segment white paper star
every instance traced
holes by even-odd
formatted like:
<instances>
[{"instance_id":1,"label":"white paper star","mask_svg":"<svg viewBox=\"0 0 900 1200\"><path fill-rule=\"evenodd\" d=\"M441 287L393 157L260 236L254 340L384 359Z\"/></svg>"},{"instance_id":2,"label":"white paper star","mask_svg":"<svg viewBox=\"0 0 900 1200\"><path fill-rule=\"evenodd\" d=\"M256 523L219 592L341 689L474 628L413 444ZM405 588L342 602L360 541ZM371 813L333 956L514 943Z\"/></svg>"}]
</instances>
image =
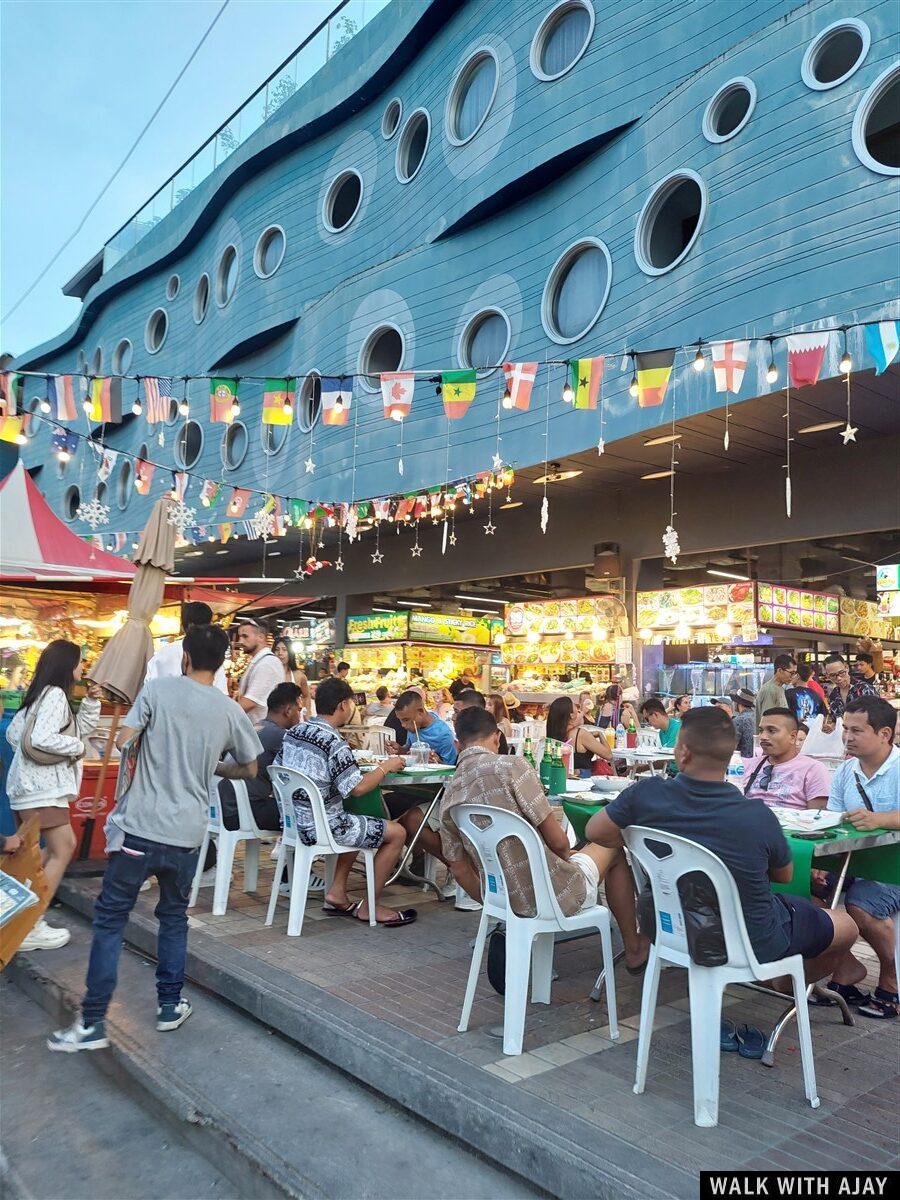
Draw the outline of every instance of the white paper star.
<instances>
[{"instance_id":1,"label":"white paper star","mask_svg":"<svg viewBox=\"0 0 900 1200\"><path fill-rule=\"evenodd\" d=\"M597 450L598 456L602 456L605 450L605 442L602 436L598 440L597 446Z\"/></svg>"},{"instance_id":2,"label":"white paper star","mask_svg":"<svg viewBox=\"0 0 900 1200\"><path fill-rule=\"evenodd\" d=\"M305 568L301 565L296 568L293 573L296 579L303 579L307 574Z\"/></svg>"},{"instance_id":3,"label":"white paper star","mask_svg":"<svg viewBox=\"0 0 900 1200\"><path fill-rule=\"evenodd\" d=\"M183 533L185 529L195 524L196 509L188 506L181 500L173 500L168 503L167 521L177 529L179 533Z\"/></svg>"},{"instance_id":4,"label":"white paper star","mask_svg":"<svg viewBox=\"0 0 900 1200\"><path fill-rule=\"evenodd\" d=\"M483 527L486 535L490 536L495 533L496 527L490 519Z\"/></svg>"},{"instance_id":5,"label":"white paper star","mask_svg":"<svg viewBox=\"0 0 900 1200\"><path fill-rule=\"evenodd\" d=\"M842 437L844 445L848 444L850 442L856 442L856 434L858 431L858 427L852 427L848 422L845 428L841 432L840 436Z\"/></svg>"},{"instance_id":6,"label":"white paper star","mask_svg":"<svg viewBox=\"0 0 900 1200\"><path fill-rule=\"evenodd\" d=\"M413 557L420 557L422 553L422 549L420 545L416 542L411 549L411 553Z\"/></svg>"},{"instance_id":7,"label":"white paper star","mask_svg":"<svg viewBox=\"0 0 900 1200\"><path fill-rule=\"evenodd\" d=\"M503 461L499 453L495 453L493 457L492 464L492 469L496 472L501 470L503 465Z\"/></svg>"},{"instance_id":8,"label":"white paper star","mask_svg":"<svg viewBox=\"0 0 900 1200\"><path fill-rule=\"evenodd\" d=\"M343 572L344 568L344 563L342 558L338 557L334 564L335 570L339 572Z\"/></svg>"},{"instance_id":9,"label":"white paper star","mask_svg":"<svg viewBox=\"0 0 900 1200\"><path fill-rule=\"evenodd\" d=\"M457 537L454 531L448 538L448 542L450 546L455 546L457 543Z\"/></svg>"},{"instance_id":10,"label":"white paper star","mask_svg":"<svg viewBox=\"0 0 900 1200\"><path fill-rule=\"evenodd\" d=\"M96 497L86 503L80 504L76 512L77 519L84 521L93 529L109 523L110 507L103 505Z\"/></svg>"},{"instance_id":11,"label":"white paper star","mask_svg":"<svg viewBox=\"0 0 900 1200\"><path fill-rule=\"evenodd\" d=\"M384 555L380 550L376 550L371 556L372 563L378 565L383 561Z\"/></svg>"},{"instance_id":12,"label":"white paper star","mask_svg":"<svg viewBox=\"0 0 900 1200\"><path fill-rule=\"evenodd\" d=\"M315 468L315 464L311 456L305 460L305 472L310 474L314 472Z\"/></svg>"}]
</instances>

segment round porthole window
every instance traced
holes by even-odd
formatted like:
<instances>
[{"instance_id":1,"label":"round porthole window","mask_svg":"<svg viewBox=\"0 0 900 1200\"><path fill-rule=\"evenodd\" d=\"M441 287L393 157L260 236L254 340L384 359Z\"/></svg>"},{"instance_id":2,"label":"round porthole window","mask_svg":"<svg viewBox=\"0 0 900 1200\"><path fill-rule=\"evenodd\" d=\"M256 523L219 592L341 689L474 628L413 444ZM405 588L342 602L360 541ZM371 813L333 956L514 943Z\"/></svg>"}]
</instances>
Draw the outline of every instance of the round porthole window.
<instances>
[{"instance_id":1,"label":"round porthole window","mask_svg":"<svg viewBox=\"0 0 900 1200\"><path fill-rule=\"evenodd\" d=\"M430 137L430 118L426 109L418 109L411 114L407 120L398 142L395 169L397 177L401 183L408 183L413 179L420 169L424 161Z\"/></svg>"},{"instance_id":2,"label":"round porthole window","mask_svg":"<svg viewBox=\"0 0 900 1200\"><path fill-rule=\"evenodd\" d=\"M131 341L127 338L119 341L114 350L112 358L112 369L113 373L122 375L127 374L132 361L133 349Z\"/></svg>"},{"instance_id":3,"label":"round porthole window","mask_svg":"<svg viewBox=\"0 0 900 1200\"><path fill-rule=\"evenodd\" d=\"M216 274L216 302L219 307L226 307L233 297L236 289L239 271L237 248L232 244L225 248L220 258Z\"/></svg>"},{"instance_id":4,"label":"round porthole window","mask_svg":"<svg viewBox=\"0 0 900 1200\"><path fill-rule=\"evenodd\" d=\"M402 333L394 326L385 324L377 327L368 335L361 350L359 360L359 373L363 376L362 383L369 391L376 392L379 386L377 376L383 373L399 371L403 360L404 344Z\"/></svg>"},{"instance_id":5,"label":"round porthole window","mask_svg":"<svg viewBox=\"0 0 900 1200\"><path fill-rule=\"evenodd\" d=\"M474 137L487 119L495 98L499 82L499 66L494 52L486 48L477 51L471 56L458 73L450 89L445 116L445 130L448 140L455 145L463 145Z\"/></svg>"},{"instance_id":6,"label":"round porthole window","mask_svg":"<svg viewBox=\"0 0 900 1200\"><path fill-rule=\"evenodd\" d=\"M177 466L185 470L190 470L197 462L202 452L204 441L203 429L199 423L193 420L187 420L177 433L174 446L174 455Z\"/></svg>"},{"instance_id":7,"label":"round porthole window","mask_svg":"<svg viewBox=\"0 0 900 1200\"><path fill-rule=\"evenodd\" d=\"M285 424L276 424L260 423L262 449L268 455L276 455L281 451L286 443L292 426Z\"/></svg>"},{"instance_id":8,"label":"round porthole window","mask_svg":"<svg viewBox=\"0 0 900 1200\"><path fill-rule=\"evenodd\" d=\"M91 361L90 372L92 376L100 376L103 368L103 353L102 346L98 345L95 349Z\"/></svg>"},{"instance_id":9,"label":"round porthole window","mask_svg":"<svg viewBox=\"0 0 900 1200\"><path fill-rule=\"evenodd\" d=\"M201 323L204 319L208 308L210 289L210 282L208 274L204 273L199 277L194 296L193 307L193 313L194 319L197 324Z\"/></svg>"},{"instance_id":10,"label":"round porthole window","mask_svg":"<svg viewBox=\"0 0 900 1200\"><path fill-rule=\"evenodd\" d=\"M853 75L866 58L871 42L870 30L864 22L854 19L845 19L833 23L820 32L807 49L801 65L801 75L805 84L813 90L826 90L838 86Z\"/></svg>"},{"instance_id":11,"label":"round porthole window","mask_svg":"<svg viewBox=\"0 0 900 1200\"><path fill-rule=\"evenodd\" d=\"M178 409L178 401L173 397L169 399L167 412L164 418L164 422L167 426L172 427L179 421L180 417Z\"/></svg>"},{"instance_id":12,"label":"round porthole window","mask_svg":"<svg viewBox=\"0 0 900 1200\"><path fill-rule=\"evenodd\" d=\"M487 309L480 312L468 322L461 336L458 351L458 358L462 367L481 369L498 366L504 362L510 344L510 326L506 315L498 309Z\"/></svg>"},{"instance_id":13,"label":"round porthole window","mask_svg":"<svg viewBox=\"0 0 900 1200\"><path fill-rule=\"evenodd\" d=\"M145 346L148 352L154 354L160 350L165 340L168 326L168 320L165 309L155 309L148 319L145 330Z\"/></svg>"},{"instance_id":14,"label":"round porthole window","mask_svg":"<svg viewBox=\"0 0 900 1200\"><path fill-rule=\"evenodd\" d=\"M386 106L382 117L381 128L382 136L387 140L391 139L395 134L399 126L402 115L402 103L400 99L395 97Z\"/></svg>"},{"instance_id":15,"label":"round porthole window","mask_svg":"<svg viewBox=\"0 0 900 1200\"><path fill-rule=\"evenodd\" d=\"M562 0L546 16L539 27L532 42L530 54L530 64L533 74L540 80L551 81L561 77L574 67L586 51L592 37L595 21L593 5L587 0Z\"/></svg>"},{"instance_id":16,"label":"round porthole window","mask_svg":"<svg viewBox=\"0 0 900 1200\"><path fill-rule=\"evenodd\" d=\"M180 289L180 276L176 273L171 275L167 283L166 290L166 296L169 301L174 300L177 296Z\"/></svg>"},{"instance_id":17,"label":"round porthole window","mask_svg":"<svg viewBox=\"0 0 900 1200\"><path fill-rule=\"evenodd\" d=\"M711 142L718 143L729 140L742 130L749 120L755 107L757 94L755 84L749 78L739 77L728 82L712 97L705 111L702 128L704 136Z\"/></svg>"},{"instance_id":18,"label":"round porthole window","mask_svg":"<svg viewBox=\"0 0 900 1200\"><path fill-rule=\"evenodd\" d=\"M77 485L72 485L66 490L63 500L63 514L65 519L70 522L75 520L78 509L81 503L80 491Z\"/></svg>"},{"instance_id":19,"label":"round porthole window","mask_svg":"<svg viewBox=\"0 0 900 1200\"><path fill-rule=\"evenodd\" d=\"M242 464L247 453L248 445L248 436L246 426L241 422L234 422L226 430L222 440L221 455L224 466L230 470L236 469Z\"/></svg>"},{"instance_id":20,"label":"round porthole window","mask_svg":"<svg viewBox=\"0 0 900 1200\"><path fill-rule=\"evenodd\" d=\"M117 506L119 510L126 510L132 496L134 475L131 459L124 459L117 475L116 494Z\"/></svg>"},{"instance_id":21,"label":"round porthole window","mask_svg":"<svg viewBox=\"0 0 900 1200\"><path fill-rule=\"evenodd\" d=\"M637 223L634 247L636 259L641 270L650 275L660 275L672 269L685 258L699 235L707 210L707 194L705 185L699 175L690 170L681 170L668 176L659 183L645 203Z\"/></svg>"},{"instance_id":22,"label":"round porthole window","mask_svg":"<svg viewBox=\"0 0 900 1200\"><path fill-rule=\"evenodd\" d=\"M340 232L349 226L358 212L362 200L363 184L361 176L354 170L346 170L337 175L329 187L323 206L323 220L326 227L330 232Z\"/></svg>"},{"instance_id":23,"label":"round porthole window","mask_svg":"<svg viewBox=\"0 0 900 1200\"><path fill-rule=\"evenodd\" d=\"M278 226L271 226L263 232L257 242L254 255L254 271L260 278L267 278L277 271L284 257L286 246L285 234L282 228Z\"/></svg>"},{"instance_id":24,"label":"round porthole window","mask_svg":"<svg viewBox=\"0 0 900 1200\"><path fill-rule=\"evenodd\" d=\"M77 373L84 375L87 373L87 358L85 350L79 350L77 358Z\"/></svg>"},{"instance_id":25,"label":"round porthole window","mask_svg":"<svg viewBox=\"0 0 900 1200\"><path fill-rule=\"evenodd\" d=\"M900 66L894 64L881 74L865 93L857 109L853 122L852 137L854 149L862 164L878 173L886 175L900 175Z\"/></svg>"},{"instance_id":26,"label":"round porthole window","mask_svg":"<svg viewBox=\"0 0 900 1200\"><path fill-rule=\"evenodd\" d=\"M309 373L305 378L299 393L297 419L299 429L305 433L310 431L319 419L321 408L321 383L319 373L314 371Z\"/></svg>"},{"instance_id":27,"label":"round porthole window","mask_svg":"<svg viewBox=\"0 0 900 1200\"><path fill-rule=\"evenodd\" d=\"M602 240L584 237L564 251L551 270L542 296L542 322L547 333L555 342L563 344L576 341L587 333L600 317L609 295L612 277L612 264L608 249Z\"/></svg>"},{"instance_id":28,"label":"round porthole window","mask_svg":"<svg viewBox=\"0 0 900 1200\"><path fill-rule=\"evenodd\" d=\"M94 498L100 503L105 505L108 491L108 485L104 480L97 483L95 491Z\"/></svg>"},{"instance_id":29,"label":"round porthole window","mask_svg":"<svg viewBox=\"0 0 900 1200\"><path fill-rule=\"evenodd\" d=\"M27 409L27 416L22 423L22 431L29 440L33 442L44 426L44 422L40 421L37 416L40 410L41 397L34 397L28 402Z\"/></svg>"}]
</instances>

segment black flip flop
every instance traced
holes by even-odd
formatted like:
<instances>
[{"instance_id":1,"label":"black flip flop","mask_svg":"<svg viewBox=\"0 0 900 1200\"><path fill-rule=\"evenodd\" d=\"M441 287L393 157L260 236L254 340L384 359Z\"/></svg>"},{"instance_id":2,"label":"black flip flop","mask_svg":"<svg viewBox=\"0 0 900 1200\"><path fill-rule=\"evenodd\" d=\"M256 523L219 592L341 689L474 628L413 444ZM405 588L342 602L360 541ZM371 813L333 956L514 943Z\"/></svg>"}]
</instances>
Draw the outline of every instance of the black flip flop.
<instances>
[{"instance_id":1,"label":"black flip flop","mask_svg":"<svg viewBox=\"0 0 900 1200\"><path fill-rule=\"evenodd\" d=\"M357 911L362 905L363 901L350 901L346 907L337 906L323 903L322 912L327 915L345 917L354 917Z\"/></svg>"},{"instance_id":2,"label":"black flip flop","mask_svg":"<svg viewBox=\"0 0 900 1200\"><path fill-rule=\"evenodd\" d=\"M376 925L385 928L396 928L414 923L417 919L417 911L414 907L408 909L398 910L392 918L386 921L376 919ZM369 920L368 916L363 917L358 912L354 913L355 919L368 924ZM356 907L361 908L362 902Z\"/></svg>"}]
</instances>

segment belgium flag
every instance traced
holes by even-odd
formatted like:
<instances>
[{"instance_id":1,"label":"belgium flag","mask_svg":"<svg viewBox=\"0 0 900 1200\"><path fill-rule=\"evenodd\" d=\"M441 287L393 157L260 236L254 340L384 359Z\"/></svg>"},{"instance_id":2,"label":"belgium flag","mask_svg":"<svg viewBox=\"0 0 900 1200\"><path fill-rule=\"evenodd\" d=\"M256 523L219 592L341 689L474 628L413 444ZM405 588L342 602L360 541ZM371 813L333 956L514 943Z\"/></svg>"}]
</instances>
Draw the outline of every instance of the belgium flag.
<instances>
[{"instance_id":1,"label":"belgium flag","mask_svg":"<svg viewBox=\"0 0 900 1200\"><path fill-rule=\"evenodd\" d=\"M669 349L636 354L636 361L639 407L649 407L662 405L665 396L674 360L675 349Z\"/></svg>"}]
</instances>

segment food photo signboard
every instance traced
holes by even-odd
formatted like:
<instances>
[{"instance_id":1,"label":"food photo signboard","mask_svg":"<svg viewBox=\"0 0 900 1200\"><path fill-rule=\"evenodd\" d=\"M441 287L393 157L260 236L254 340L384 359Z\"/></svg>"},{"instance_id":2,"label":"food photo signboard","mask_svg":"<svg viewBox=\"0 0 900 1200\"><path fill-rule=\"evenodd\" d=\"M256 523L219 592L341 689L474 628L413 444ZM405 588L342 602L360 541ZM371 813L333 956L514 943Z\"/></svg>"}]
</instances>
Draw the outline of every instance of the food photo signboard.
<instances>
[{"instance_id":1,"label":"food photo signboard","mask_svg":"<svg viewBox=\"0 0 900 1200\"><path fill-rule=\"evenodd\" d=\"M639 630L649 630L659 634L671 633L677 627L689 627L693 630L711 626L733 626L735 635L742 629L751 627L755 621L754 598L754 583L748 581L729 584L689 587L636 593L636 625Z\"/></svg>"},{"instance_id":2,"label":"food photo signboard","mask_svg":"<svg viewBox=\"0 0 900 1200\"><path fill-rule=\"evenodd\" d=\"M563 636L583 634L593 635L598 627L606 630L607 635L628 635L627 620L621 603L615 597L598 596L562 600L520 603L508 606L505 615L505 632L512 637L526 636L530 633L542 636Z\"/></svg>"},{"instance_id":3,"label":"food photo signboard","mask_svg":"<svg viewBox=\"0 0 900 1200\"><path fill-rule=\"evenodd\" d=\"M879 604L865 599L849 597L840 597L840 629L841 633L859 637L868 637L891 640L895 637L894 624L889 615L879 612Z\"/></svg>"},{"instance_id":4,"label":"food photo signboard","mask_svg":"<svg viewBox=\"0 0 900 1200\"><path fill-rule=\"evenodd\" d=\"M759 582L757 586L757 619L759 624L765 626L771 625L816 633L839 633L839 596L772 583Z\"/></svg>"}]
</instances>

